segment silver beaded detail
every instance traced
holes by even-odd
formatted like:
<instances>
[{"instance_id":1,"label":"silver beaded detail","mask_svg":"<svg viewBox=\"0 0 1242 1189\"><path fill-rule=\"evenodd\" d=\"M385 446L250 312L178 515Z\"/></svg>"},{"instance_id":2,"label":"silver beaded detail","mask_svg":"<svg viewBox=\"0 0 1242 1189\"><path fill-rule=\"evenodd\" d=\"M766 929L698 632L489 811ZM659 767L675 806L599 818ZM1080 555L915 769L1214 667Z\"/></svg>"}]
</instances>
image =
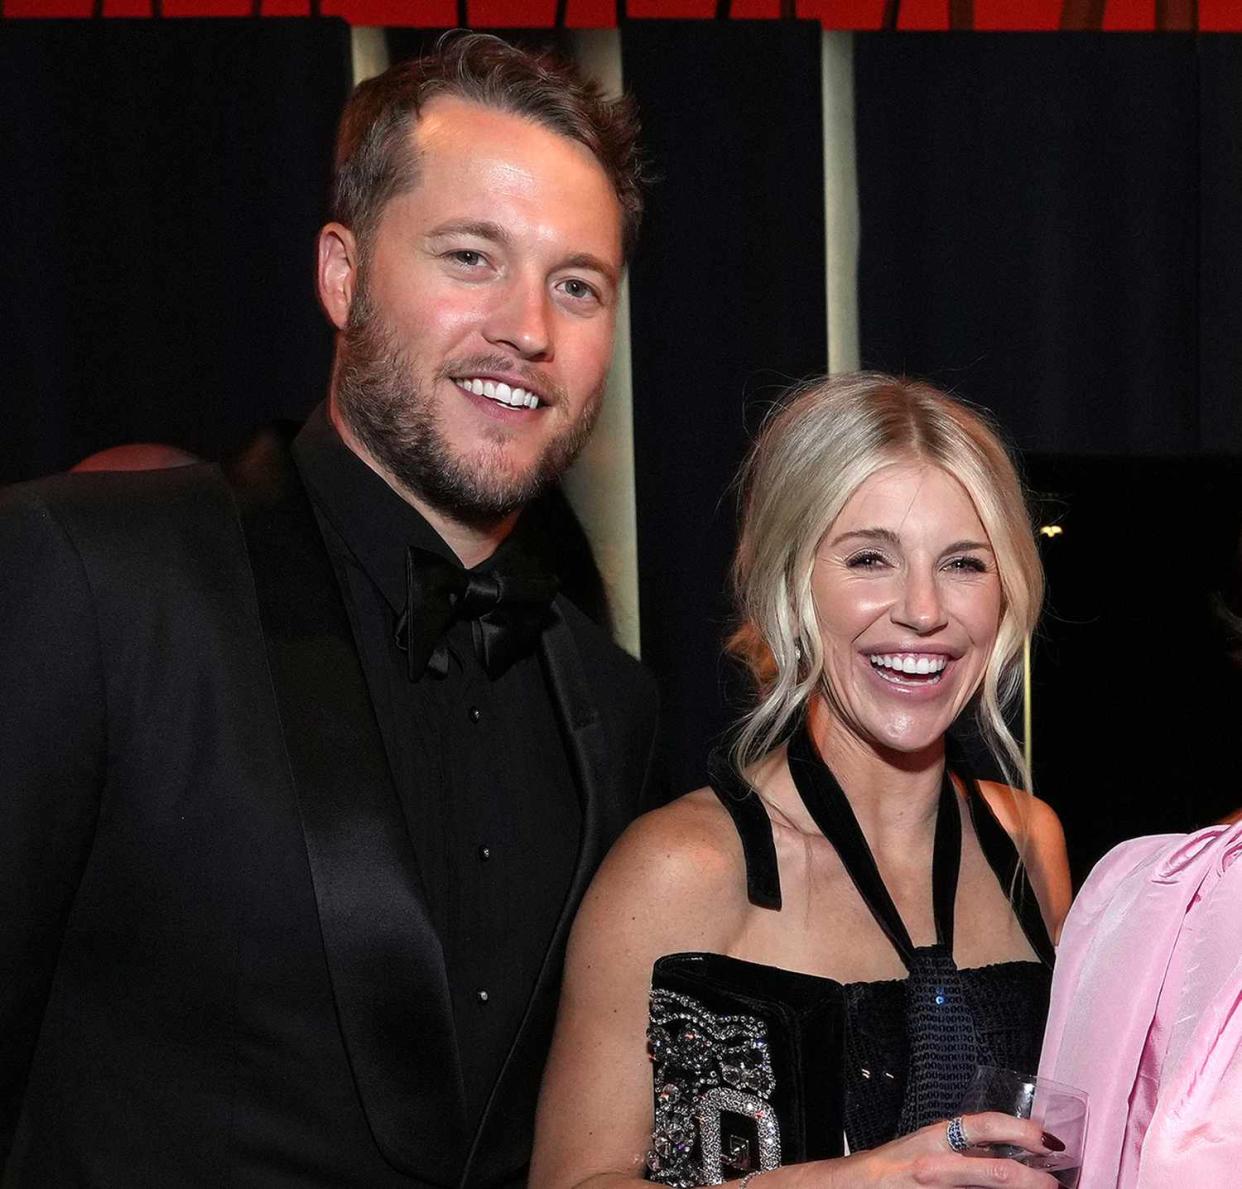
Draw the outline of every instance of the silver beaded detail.
<instances>
[{"instance_id":1,"label":"silver beaded detail","mask_svg":"<svg viewBox=\"0 0 1242 1189\"><path fill-rule=\"evenodd\" d=\"M655 1124L646 1163L652 1179L676 1189L692 1186L723 1184L725 1172L756 1172L778 1167L780 1158L779 1126L769 1102L774 1084L765 1023L749 1015L716 1015L695 998L655 987L651 994L648 1051L654 1066ZM738 1163L739 1152L722 1150L722 1111L754 1120L759 1168Z\"/></svg>"},{"instance_id":2,"label":"silver beaded detail","mask_svg":"<svg viewBox=\"0 0 1242 1189\"><path fill-rule=\"evenodd\" d=\"M724 1110L754 1119L758 1140L759 1167L750 1172L768 1171L779 1167L781 1150L779 1128L771 1105L757 1097L722 1087L707 1090L699 1099L696 1114L699 1131L702 1175L706 1184L721 1184L722 1171L727 1165L727 1154L722 1150L721 1117ZM714 1173L718 1179L713 1182L705 1179Z\"/></svg>"}]
</instances>

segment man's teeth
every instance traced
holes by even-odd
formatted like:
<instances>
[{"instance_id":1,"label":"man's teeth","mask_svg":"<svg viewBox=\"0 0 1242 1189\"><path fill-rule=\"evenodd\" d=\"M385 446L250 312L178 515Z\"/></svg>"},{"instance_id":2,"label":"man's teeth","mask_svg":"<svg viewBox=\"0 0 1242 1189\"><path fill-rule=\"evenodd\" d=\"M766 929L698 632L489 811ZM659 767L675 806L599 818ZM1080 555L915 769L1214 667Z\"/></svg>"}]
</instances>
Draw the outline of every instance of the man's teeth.
<instances>
[{"instance_id":1,"label":"man's teeth","mask_svg":"<svg viewBox=\"0 0 1242 1189\"><path fill-rule=\"evenodd\" d=\"M456 380L459 387L466 391L512 407L536 408L540 405L539 397L521 387L512 387L506 383L474 378L465 378Z\"/></svg>"},{"instance_id":2,"label":"man's teeth","mask_svg":"<svg viewBox=\"0 0 1242 1189\"><path fill-rule=\"evenodd\" d=\"M912 654L873 654L868 658L874 667L911 675L928 675L940 673L947 665L947 658L942 655Z\"/></svg>"}]
</instances>

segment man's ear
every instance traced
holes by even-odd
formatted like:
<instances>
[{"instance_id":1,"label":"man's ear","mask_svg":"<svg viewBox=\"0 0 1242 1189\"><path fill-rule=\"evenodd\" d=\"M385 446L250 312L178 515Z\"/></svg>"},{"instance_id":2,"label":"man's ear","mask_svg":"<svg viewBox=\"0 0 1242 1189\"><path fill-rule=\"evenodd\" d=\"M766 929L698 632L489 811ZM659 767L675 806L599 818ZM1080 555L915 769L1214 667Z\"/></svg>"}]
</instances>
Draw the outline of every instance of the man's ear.
<instances>
[{"instance_id":1,"label":"man's ear","mask_svg":"<svg viewBox=\"0 0 1242 1189\"><path fill-rule=\"evenodd\" d=\"M320 302L329 318L338 330L345 330L356 287L358 263L357 246L353 233L341 224L333 222L324 226L319 233L317 248L317 289Z\"/></svg>"}]
</instances>

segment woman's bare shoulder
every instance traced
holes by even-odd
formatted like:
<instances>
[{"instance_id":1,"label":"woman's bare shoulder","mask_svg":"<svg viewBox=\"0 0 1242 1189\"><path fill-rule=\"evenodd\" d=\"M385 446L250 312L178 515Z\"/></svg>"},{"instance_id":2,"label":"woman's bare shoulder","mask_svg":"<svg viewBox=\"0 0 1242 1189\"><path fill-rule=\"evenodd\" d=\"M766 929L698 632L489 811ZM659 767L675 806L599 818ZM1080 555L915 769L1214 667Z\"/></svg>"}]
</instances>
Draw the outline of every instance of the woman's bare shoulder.
<instances>
[{"instance_id":1,"label":"woman's bare shoulder","mask_svg":"<svg viewBox=\"0 0 1242 1189\"><path fill-rule=\"evenodd\" d=\"M1072 893L1064 832L1058 816L1051 806L1036 796L998 782L980 781L980 790L996 818L1022 851L1025 865L1051 936L1056 940L1068 909Z\"/></svg>"},{"instance_id":2,"label":"woman's bare shoulder","mask_svg":"<svg viewBox=\"0 0 1242 1189\"><path fill-rule=\"evenodd\" d=\"M618 840L601 871L615 878L636 878L654 888L667 892L719 891L741 872L743 861L740 843L730 816L709 787L686 794L636 819Z\"/></svg>"},{"instance_id":3,"label":"woman's bare shoulder","mask_svg":"<svg viewBox=\"0 0 1242 1189\"><path fill-rule=\"evenodd\" d=\"M699 789L640 817L622 834L598 872L583 908L599 925L657 931L662 934L685 932L688 936L703 937L703 949L731 931L747 908L744 862L740 843L731 819L711 789Z\"/></svg>"},{"instance_id":4,"label":"woman's bare shoulder","mask_svg":"<svg viewBox=\"0 0 1242 1189\"><path fill-rule=\"evenodd\" d=\"M1057 845L1064 848L1064 834L1058 815L1048 803L1033 795L1000 782L979 781L979 789L997 819L1009 835L1017 842L1025 836L1028 847L1038 850Z\"/></svg>"}]
</instances>

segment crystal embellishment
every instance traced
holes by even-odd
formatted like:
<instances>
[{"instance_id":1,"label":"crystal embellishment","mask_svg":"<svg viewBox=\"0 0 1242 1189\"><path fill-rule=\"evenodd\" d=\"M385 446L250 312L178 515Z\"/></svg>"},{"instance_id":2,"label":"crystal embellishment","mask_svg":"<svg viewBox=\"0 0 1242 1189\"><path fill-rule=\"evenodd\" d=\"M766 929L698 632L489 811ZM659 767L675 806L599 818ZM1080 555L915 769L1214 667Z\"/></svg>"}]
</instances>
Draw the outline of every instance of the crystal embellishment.
<instances>
[{"instance_id":1,"label":"crystal embellishment","mask_svg":"<svg viewBox=\"0 0 1242 1189\"><path fill-rule=\"evenodd\" d=\"M648 1051L654 1067L655 1102L653 1138L646 1162L650 1179L676 1189L724 1183L726 1175L778 1168L781 1148L778 1123L770 1102L774 1082L765 1023L749 1015L717 1015L692 997L655 987L651 994Z\"/></svg>"}]
</instances>

